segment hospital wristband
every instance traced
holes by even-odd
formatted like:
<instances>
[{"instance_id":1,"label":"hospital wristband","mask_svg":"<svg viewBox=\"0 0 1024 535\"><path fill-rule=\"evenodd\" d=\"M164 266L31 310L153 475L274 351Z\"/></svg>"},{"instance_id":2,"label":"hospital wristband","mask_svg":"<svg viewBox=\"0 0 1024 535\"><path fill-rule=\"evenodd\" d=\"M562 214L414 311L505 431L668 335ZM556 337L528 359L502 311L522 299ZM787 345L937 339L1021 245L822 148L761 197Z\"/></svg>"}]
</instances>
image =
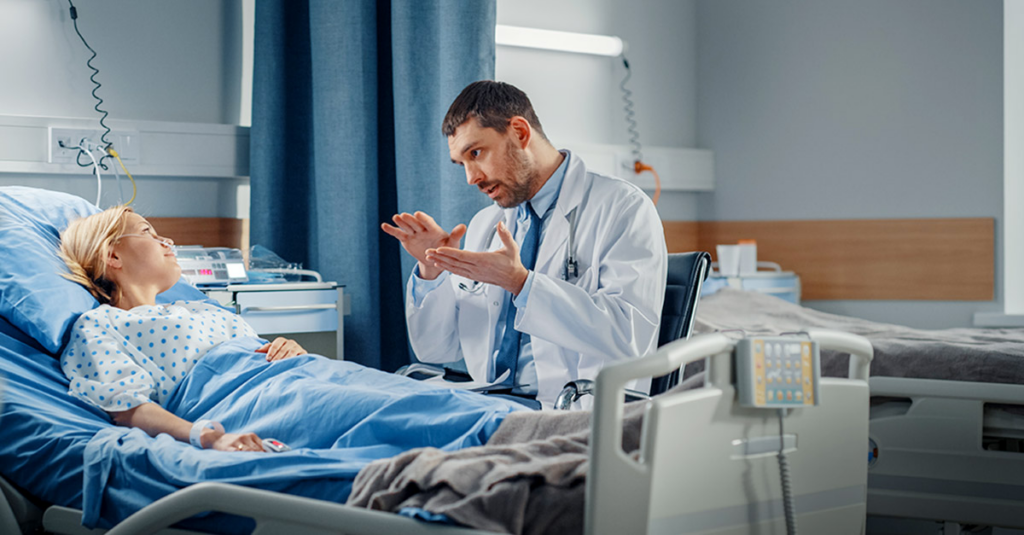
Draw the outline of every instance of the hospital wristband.
<instances>
[{"instance_id":1,"label":"hospital wristband","mask_svg":"<svg viewBox=\"0 0 1024 535\"><path fill-rule=\"evenodd\" d=\"M201 434L204 429L209 428L224 433L224 427L218 422L206 419L195 421L190 431L189 441L192 445L198 448L203 449L201 441Z\"/></svg>"}]
</instances>

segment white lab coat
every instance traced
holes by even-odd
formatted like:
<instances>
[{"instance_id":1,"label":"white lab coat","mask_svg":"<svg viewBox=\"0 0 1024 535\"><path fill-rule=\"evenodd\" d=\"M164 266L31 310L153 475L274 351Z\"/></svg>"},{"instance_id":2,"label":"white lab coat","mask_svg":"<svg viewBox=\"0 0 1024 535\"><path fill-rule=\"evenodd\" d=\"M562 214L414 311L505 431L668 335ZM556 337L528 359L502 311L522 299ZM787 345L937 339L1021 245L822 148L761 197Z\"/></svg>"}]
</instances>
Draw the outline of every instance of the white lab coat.
<instances>
[{"instance_id":1,"label":"white lab coat","mask_svg":"<svg viewBox=\"0 0 1024 535\"><path fill-rule=\"evenodd\" d=\"M568 152L569 164L551 219L541 242L526 307L516 310L515 329L530 335L538 380L538 399L548 408L569 380L595 378L602 366L651 353L656 349L667 274L667 253L663 228L652 201L636 186L624 180L588 172L579 158ZM504 290L498 286L476 284L465 278L449 274L447 281L427 293L418 307L412 296L412 280L407 287L406 313L411 345L422 362L443 363L464 358L470 375L479 382L493 379L495 357L504 333L496 333ZM503 246L494 229L499 219L512 229L517 209L503 209L495 203L477 213L467 228L464 250L474 251L495 250ZM571 212L578 213L574 237L579 278L564 280ZM632 386L646 391L649 380Z\"/></svg>"}]
</instances>

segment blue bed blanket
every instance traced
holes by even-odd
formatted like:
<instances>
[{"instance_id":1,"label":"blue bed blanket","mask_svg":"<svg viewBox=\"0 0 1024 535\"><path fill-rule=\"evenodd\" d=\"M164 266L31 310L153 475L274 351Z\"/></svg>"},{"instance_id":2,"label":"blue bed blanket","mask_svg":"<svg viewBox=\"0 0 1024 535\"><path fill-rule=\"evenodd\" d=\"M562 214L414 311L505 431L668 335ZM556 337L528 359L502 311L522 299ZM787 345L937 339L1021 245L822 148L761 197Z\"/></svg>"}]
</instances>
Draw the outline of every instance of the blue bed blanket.
<instances>
[{"instance_id":1,"label":"blue bed blanket","mask_svg":"<svg viewBox=\"0 0 1024 535\"><path fill-rule=\"evenodd\" d=\"M150 503L181 488L203 481L217 481L345 503L357 472L372 460L390 457L413 448L429 446L449 451L484 444L507 414L517 409L516 404L467 392L439 388L348 362L335 361L317 356L301 356L272 363L253 351L261 344L253 339L227 342L207 353L172 394L164 408L186 420L210 419L222 422L228 432L254 432L262 438L272 437L291 445L292 451L279 454L201 450L162 434L154 438L137 429L105 426L88 441L84 453L83 524L88 527L113 525ZM229 526L217 525L218 531Z\"/></svg>"}]
</instances>

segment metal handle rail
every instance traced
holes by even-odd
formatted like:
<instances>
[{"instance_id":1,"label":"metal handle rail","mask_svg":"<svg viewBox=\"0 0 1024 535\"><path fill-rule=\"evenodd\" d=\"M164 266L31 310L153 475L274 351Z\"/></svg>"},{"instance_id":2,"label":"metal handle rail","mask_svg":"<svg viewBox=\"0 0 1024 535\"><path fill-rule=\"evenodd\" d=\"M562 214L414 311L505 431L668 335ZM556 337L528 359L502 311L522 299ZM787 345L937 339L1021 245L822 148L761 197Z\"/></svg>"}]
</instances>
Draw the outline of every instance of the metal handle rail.
<instances>
[{"instance_id":1,"label":"metal handle rail","mask_svg":"<svg viewBox=\"0 0 1024 535\"><path fill-rule=\"evenodd\" d=\"M160 499L147 507L135 513L106 533L113 535L154 533L175 523L203 512L213 511L239 515L258 520L254 535L288 532L327 534L346 533L350 534L399 533L438 535L448 533L471 535L485 532L463 528L451 528L429 524L390 513L357 508L336 503L222 483L202 482Z\"/></svg>"},{"instance_id":2,"label":"metal handle rail","mask_svg":"<svg viewBox=\"0 0 1024 535\"><path fill-rule=\"evenodd\" d=\"M265 306L252 306L243 308L245 312L281 312L296 311L319 310L326 310L337 309L337 303L332 304L297 305Z\"/></svg>"}]
</instances>

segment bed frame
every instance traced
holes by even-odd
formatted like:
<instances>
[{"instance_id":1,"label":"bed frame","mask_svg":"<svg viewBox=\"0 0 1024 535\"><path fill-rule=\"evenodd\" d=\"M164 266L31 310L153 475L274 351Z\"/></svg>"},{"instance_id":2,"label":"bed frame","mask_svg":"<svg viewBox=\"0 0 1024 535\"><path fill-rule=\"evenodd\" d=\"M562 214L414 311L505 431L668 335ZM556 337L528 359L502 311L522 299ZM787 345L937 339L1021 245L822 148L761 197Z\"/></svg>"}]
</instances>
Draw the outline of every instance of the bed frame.
<instances>
[{"instance_id":1,"label":"bed frame","mask_svg":"<svg viewBox=\"0 0 1024 535\"><path fill-rule=\"evenodd\" d=\"M785 529L778 461L779 423L776 412L740 407L732 381L732 352L737 340L718 333L672 342L648 357L607 367L598 375L591 443L591 471L586 487L585 532L590 535L684 533L702 534L783 533ZM805 533L863 533L866 515L867 466L863 456L868 423L868 371L873 349L863 337L832 331L809 331L820 347L852 353L849 379L821 378L819 407L791 409L785 420L785 446L789 460L797 522ZM287 532L368 534L389 533L463 535L483 532L462 528L427 524L401 516L261 490L210 482L194 485L155 502L108 531L109 535L149 533L187 533L167 527L205 511L219 511L256 519L256 534ZM621 451L624 385L631 380L663 374L709 356L710 382L703 388L681 392L673 391L652 399L645 410L638 460ZM41 525L48 532L66 534L103 533L81 528L81 512L57 506L46 509Z\"/></svg>"},{"instance_id":2,"label":"bed frame","mask_svg":"<svg viewBox=\"0 0 1024 535\"><path fill-rule=\"evenodd\" d=\"M983 383L903 378L871 377L870 382L872 401L869 437L877 447L878 453L868 472L868 513L873 516L939 521L959 532L958 523L1024 529L1024 417L1008 411L1024 411L1024 385Z\"/></svg>"}]
</instances>

